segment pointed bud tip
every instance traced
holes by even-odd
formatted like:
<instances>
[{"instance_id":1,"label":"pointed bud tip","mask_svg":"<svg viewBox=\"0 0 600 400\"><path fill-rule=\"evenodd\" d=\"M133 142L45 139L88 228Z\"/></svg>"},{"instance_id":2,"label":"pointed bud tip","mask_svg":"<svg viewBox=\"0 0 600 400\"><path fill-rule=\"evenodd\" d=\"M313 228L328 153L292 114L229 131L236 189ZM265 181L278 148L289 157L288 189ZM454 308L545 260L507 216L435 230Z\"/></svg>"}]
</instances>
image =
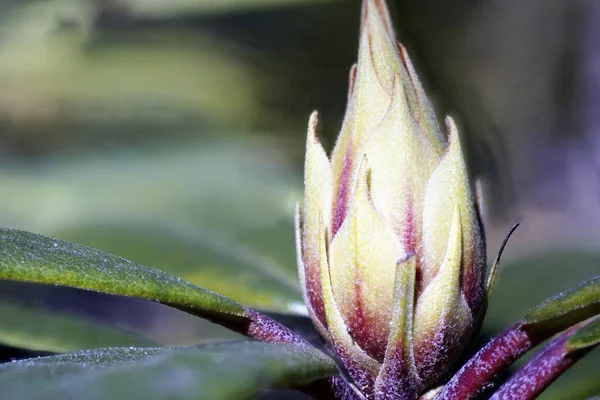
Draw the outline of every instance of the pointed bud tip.
<instances>
[{"instance_id":1,"label":"pointed bud tip","mask_svg":"<svg viewBox=\"0 0 600 400\"><path fill-rule=\"evenodd\" d=\"M448 135L449 148L459 152L462 156L462 147L460 142L460 138L457 126L455 120L449 115L445 117L445 122Z\"/></svg>"},{"instance_id":2,"label":"pointed bud tip","mask_svg":"<svg viewBox=\"0 0 600 400\"><path fill-rule=\"evenodd\" d=\"M383 23L387 32L394 38L394 34L393 27L388 7L385 0L364 0L362 6L362 23L366 24L370 21L369 17L374 16Z\"/></svg>"},{"instance_id":3,"label":"pointed bud tip","mask_svg":"<svg viewBox=\"0 0 600 400\"><path fill-rule=\"evenodd\" d=\"M308 140L312 139L314 141L318 143L319 141L317 135L317 131L319 120L318 112L316 110L311 113L311 114L309 118L308 127Z\"/></svg>"}]
</instances>

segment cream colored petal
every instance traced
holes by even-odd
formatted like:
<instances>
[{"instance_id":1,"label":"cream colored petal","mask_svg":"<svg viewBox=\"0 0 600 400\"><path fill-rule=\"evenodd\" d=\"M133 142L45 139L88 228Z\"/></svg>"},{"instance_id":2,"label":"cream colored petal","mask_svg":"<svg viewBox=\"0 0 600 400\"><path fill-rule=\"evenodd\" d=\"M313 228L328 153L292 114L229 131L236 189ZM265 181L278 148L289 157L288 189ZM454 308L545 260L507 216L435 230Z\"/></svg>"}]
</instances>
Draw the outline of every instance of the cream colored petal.
<instances>
[{"instance_id":1,"label":"cream colored petal","mask_svg":"<svg viewBox=\"0 0 600 400\"><path fill-rule=\"evenodd\" d=\"M463 342L473 328L473 321L470 310L461 291L461 272L463 243L462 238L461 213L457 203L452 213L450 231L445 253L439 272L419 297L416 303L413 335L415 350L415 360L422 379L434 378L447 364L464 346Z\"/></svg>"},{"instance_id":2,"label":"cream colored petal","mask_svg":"<svg viewBox=\"0 0 600 400\"><path fill-rule=\"evenodd\" d=\"M316 136L316 132L318 121L316 111L310 116L306 147L304 216L302 241L305 281L303 288L307 299L313 310L322 323L324 323L324 314L321 296L319 263L320 259L319 250L321 245L319 227L322 220L326 227L330 227L331 215L332 190L333 186L331 168L326 155Z\"/></svg>"},{"instance_id":3,"label":"cream colored petal","mask_svg":"<svg viewBox=\"0 0 600 400\"><path fill-rule=\"evenodd\" d=\"M462 304L460 284L462 257L462 250L461 219L459 206L455 205L453 212L449 213L451 217L451 227L445 253L438 273L418 299L415 314L414 337L418 339L433 334L441 325L441 321L451 315L462 316Z\"/></svg>"},{"instance_id":4,"label":"cream colored petal","mask_svg":"<svg viewBox=\"0 0 600 400\"><path fill-rule=\"evenodd\" d=\"M368 193L367 170L367 162L365 158L361 165L360 176L351 208L348 217L331 243L330 252L330 265L332 285L336 302L356 342L373 357L382 361L389 330L393 306L393 279L395 275L396 262L404 256L398 240L391 229L382 219L371 203Z\"/></svg>"},{"instance_id":5,"label":"cream colored petal","mask_svg":"<svg viewBox=\"0 0 600 400\"><path fill-rule=\"evenodd\" d=\"M341 131L331 156L332 168L336 183L344 182L337 186L334 193L336 202L342 197L340 193L344 190L351 193L356 185L356 178L360 161L364 152L364 145L372 136L385 114L391 101L392 91L393 72L400 68L400 59L393 39L390 35L383 17L371 1L366 3L360 37L358 60L352 84L352 88Z\"/></svg>"},{"instance_id":6,"label":"cream colored petal","mask_svg":"<svg viewBox=\"0 0 600 400\"><path fill-rule=\"evenodd\" d=\"M402 44L398 43L398 47L401 58L411 84L410 100L415 102L413 109L425 133L437 151L441 152L445 145L445 139L437 118L433 105L425 92L421 82L415 70L410 57L408 53Z\"/></svg>"},{"instance_id":7,"label":"cream colored petal","mask_svg":"<svg viewBox=\"0 0 600 400\"><path fill-rule=\"evenodd\" d=\"M390 36L394 37L394 32L392 22L386 2L383 0L367 0L363 1L362 16L363 25L366 17L369 13L376 13L385 28Z\"/></svg>"},{"instance_id":8,"label":"cream colored petal","mask_svg":"<svg viewBox=\"0 0 600 400\"><path fill-rule=\"evenodd\" d=\"M411 246L420 241L421 233L422 207L427 182L441 159L441 153L436 150L426 138L410 113L403 86L396 79L392 100L385 116L366 148L366 152L371 170L370 189L374 206L399 237L405 239L404 248L408 252L417 250ZM412 239L406 237L407 231L411 231ZM409 246L406 242L410 240L416 242Z\"/></svg>"},{"instance_id":9,"label":"cream colored petal","mask_svg":"<svg viewBox=\"0 0 600 400\"><path fill-rule=\"evenodd\" d=\"M458 132L452 119L448 117L447 121L450 138L448 150L442 161L433 174L427 186L424 203L423 218L423 236L424 258L423 280L426 286L434 278L445 254L452 222L452 214L450 210L457 204L461 217L463 248L463 259L468 259L473 250L474 240L479 240L473 236L473 228L477 223L473 196Z\"/></svg>"},{"instance_id":10,"label":"cream colored petal","mask_svg":"<svg viewBox=\"0 0 600 400\"><path fill-rule=\"evenodd\" d=\"M336 352L342 360L348 371L355 383L362 391L367 390L372 387L381 365L373 359L362 349L358 346L349 333L349 329L345 323L335 298L330 275L326 244L326 234L325 229L322 229L321 234L320 258L321 262L320 266L321 280L323 291L323 299L327 323L329 328L330 340Z\"/></svg>"},{"instance_id":11,"label":"cream colored petal","mask_svg":"<svg viewBox=\"0 0 600 400\"><path fill-rule=\"evenodd\" d=\"M375 388L376 398L386 399L395 398L401 399L408 398L417 398L420 386L414 360L412 336L413 332L414 300L416 281L417 256L413 254L408 259L398 262L396 271L395 284L394 307L389 338L384 361L376 381Z\"/></svg>"}]
</instances>

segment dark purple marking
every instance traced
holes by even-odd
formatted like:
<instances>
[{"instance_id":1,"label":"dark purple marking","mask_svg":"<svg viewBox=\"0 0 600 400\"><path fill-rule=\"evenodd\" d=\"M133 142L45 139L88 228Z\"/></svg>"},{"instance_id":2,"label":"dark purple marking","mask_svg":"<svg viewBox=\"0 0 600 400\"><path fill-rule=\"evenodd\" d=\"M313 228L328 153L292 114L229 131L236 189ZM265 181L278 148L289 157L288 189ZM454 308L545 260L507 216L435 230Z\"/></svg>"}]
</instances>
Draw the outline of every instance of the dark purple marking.
<instances>
[{"instance_id":1,"label":"dark purple marking","mask_svg":"<svg viewBox=\"0 0 600 400\"><path fill-rule=\"evenodd\" d=\"M310 265L310 263L305 262L305 281L307 292L308 301L310 302L309 306L311 307L316 317L324 327L327 327L325 312L322 294L322 288L320 276L320 265Z\"/></svg>"},{"instance_id":2,"label":"dark purple marking","mask_svg":"<svg viewBox=\"0 0 600 400\"><path fill-rule=\"evenodd\" d=\"M485 261L485 249L482 256L481 252L482 250L477 246L473 246L473 250L467 260L463 260L461 275L461 290L464 295L468 306L471 311L473 318L478 318L480 311L486 304L485 298L484 281L484 272L486 268ZM477 241L474 237L472 240ZM463 255L464 253L464 245L463 247Z\"/></svg>"},{"instance_id":3,"label":"dark purple marking","mask_svg":"<svg viewBox=\"0 0 600 400\"><path fill-rule=\"evenodd\" d=\"M355 296L355 304L353 312L349 319L348 323L350 330L350 334L360 348L364 350L369 356L381 363L383 362L387 345L387 333L377 331L374 327L375 322L372 317L368 316L364 310L364 302L361 289L361 284L360 271L357 265L355 268L356 273L354 286Z\"/></svg>"},{"instance_id":4,"label":"dark purple marking","mask_svg":"<svg viewBox=\"0 0 600 400\"><path fill-rule=\"evenodd\" d=\"M353 166L352 159L352 153L353 143L350 141L345 157L342 172L340 179L340 184L337 199L334 203L335 205L333 222L332 227L332 237L334 237L340 228L346 218L350 192L350 180L351 170Z\"/></svg>"}]
</instances>

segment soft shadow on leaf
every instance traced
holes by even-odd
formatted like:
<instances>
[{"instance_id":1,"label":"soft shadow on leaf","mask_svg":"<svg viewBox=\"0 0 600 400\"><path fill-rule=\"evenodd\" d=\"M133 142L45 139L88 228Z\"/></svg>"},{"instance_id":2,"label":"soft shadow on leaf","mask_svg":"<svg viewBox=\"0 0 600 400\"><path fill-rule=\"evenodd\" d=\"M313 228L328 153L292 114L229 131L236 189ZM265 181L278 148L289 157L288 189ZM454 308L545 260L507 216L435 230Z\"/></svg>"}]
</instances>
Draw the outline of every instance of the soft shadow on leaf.
<instances>
[{"instance_id":1,"label":"soft shadow on leaf","mask_svg":"<svg viewBox=\"0 0 600 400\"><path fill-rule=\"evenodd\" d=\"M108 295L91 291L70 288L10 281L0 281L0 299L4 303L46 311L48 325L39 332L29 332L28 336L47 334L63 334L61 320L50 316L58 315L77 321L83 321L101 330L110 327L114 327L115 332L126 332L138 338L142 337L152 341L152 345L158 344L174 346L203 344L244 339L244 336L213 323L159 303L120 296ZM66 340L59 337L48 337L43 339L74 346L67 351L73 351L91 348L116 346L125 344L149 346L149 342L128 343L121 341L103 341L91 346L87 345L94 337L77 339L74 332L68 332ZM13 329L22 328L28 321L12 321L3 319L3 327ZM38 344L34 341L25 341L18 346L22 349L35 349ZM79 329L80 334L89 334L85 329Z\"/></svg>"},{"instance_id":2,"label":"soft shadow on leaf","mask_svg":"<svg viewBox=\"0 0 600 400\"><path fill-rule=\"evenodd\" d=\"M0 343L17 348L57 353L111 346L149 346L152 342L137 336L82 317L62 313L42 307L0 299Z\"/></svg>"},{"instance_id":3,"label":"soft shadow on leaf","mask_svg":"<svg viewBox=\"0 0 600 400\"><path fill-rule=\"evenodd\" d=\"M105 399L191 399L253 399L262 389L272 387L293 387L336 374L338 369L332 360L316 350L290 345L278 345L250 342L173 348L114 348L83 351L62 355L21 361L0 365L0 385L5 400L27 399L62 400L66 398Z\"/></svg>"}]
</instances>

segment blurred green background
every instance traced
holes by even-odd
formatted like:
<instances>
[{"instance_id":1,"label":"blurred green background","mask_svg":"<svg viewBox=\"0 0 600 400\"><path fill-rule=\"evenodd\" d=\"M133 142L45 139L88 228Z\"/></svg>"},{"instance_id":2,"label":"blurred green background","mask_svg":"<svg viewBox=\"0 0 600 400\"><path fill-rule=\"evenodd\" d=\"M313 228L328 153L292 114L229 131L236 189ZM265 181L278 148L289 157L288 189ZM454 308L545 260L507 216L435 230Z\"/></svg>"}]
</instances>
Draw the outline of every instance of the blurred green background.
<instances>
[{"instance_id":1,"label":"blurred green background","mask_svg":"<svg viewBox=\"0 0 600 400\"><path fill-rule=\"evenodd\" d=\"M314 108L321 111L321 135L327 148L332 146L344 112L348 71L356 56L360 1L349 0L4 0L0 1L0 224L90 245L152 267L159 268L263 310L301 315L305 312L297 284L292 223L293 204L302 199L302 164L307 117ZM600 3L589 1L464 0L453 2L393 0L390 5L401 41L407 46L440 113L452 113L459 117L473 174L483 177L486 186L489 250L492 258L509 226L518 219L522 224L507 247L504 264L485 327L486 335L501 331L543 298L600 273L600 41ZM237 337L219 328L158 305L60 289L4 283L0 284L0 340L11 346L51 352L141 340L134 333L161 343L178 344ZM600 392L598 380L600 358L597 350L547 392L542 399L583 399Z\"/></svg>"}]
</instances>

